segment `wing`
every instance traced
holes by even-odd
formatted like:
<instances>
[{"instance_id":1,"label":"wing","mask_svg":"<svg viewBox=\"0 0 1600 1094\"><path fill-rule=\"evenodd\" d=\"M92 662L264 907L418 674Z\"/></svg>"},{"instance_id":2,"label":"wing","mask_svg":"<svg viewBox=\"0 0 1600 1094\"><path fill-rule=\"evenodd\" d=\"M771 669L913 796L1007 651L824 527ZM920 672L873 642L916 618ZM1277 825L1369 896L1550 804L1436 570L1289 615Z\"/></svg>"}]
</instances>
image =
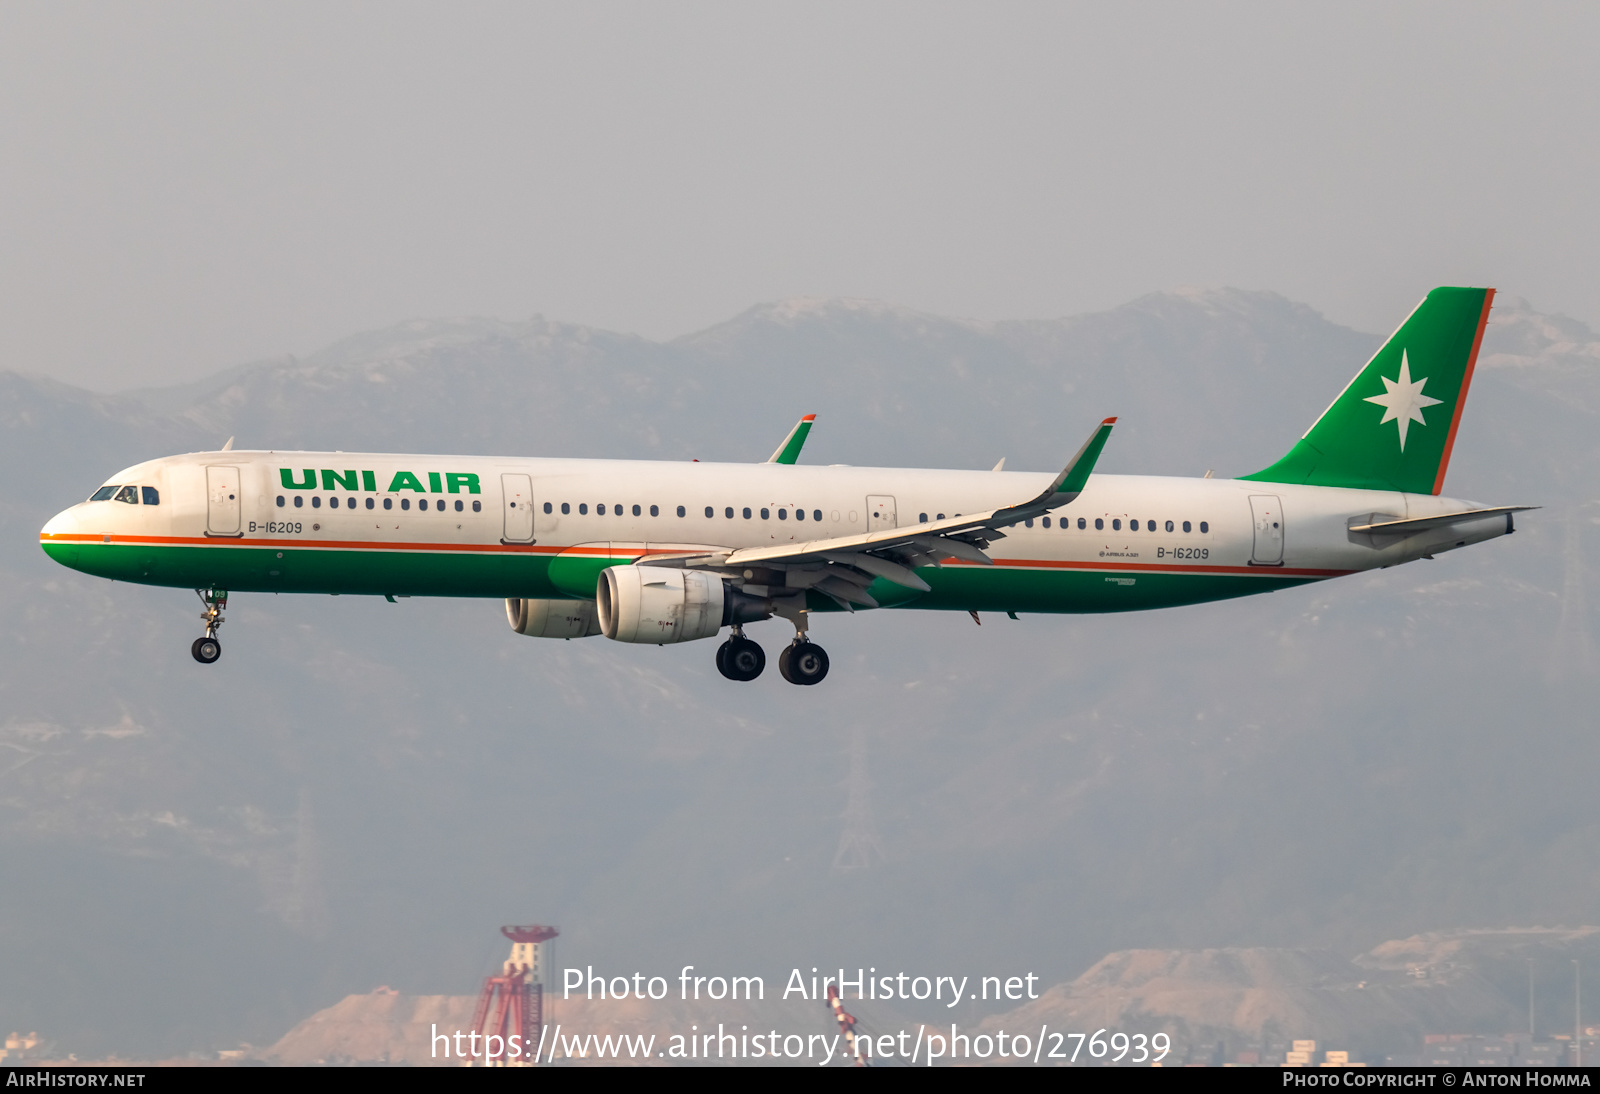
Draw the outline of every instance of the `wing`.
<instances>
[{"instance_id":1,"label":"wing","mask_svg":"<svg viewBox=\"0 0 1600 1094\"><path fill-rule=\"evenodd\" d=\"M782 571L786 589L814 588L852 611L854 606L878 607L866 589L876 577L926 593L931 587L915 573L915 566L938 566L948 558L989 566L993 562L984 552L992 541L1005 537L1002 529L1073 502L1082 491L1117 419L1106 418L1055 478L1037 496L1017 504L988 511L863 534L768 547L731 550L700 555L656 556L640 563L711 569L739 577L751 570Z\"/></svg>"},{"instance_id":2,"label":"wing","mask_svg":"<svg viewBox=\"0 0 1600 1094\"><path fill-rule=\"evenodd\" d=\"M802 417L780 445L766 462L791 465L795 463L815 420L815 414L809 414Z\"/></svg>"}]
</instances>

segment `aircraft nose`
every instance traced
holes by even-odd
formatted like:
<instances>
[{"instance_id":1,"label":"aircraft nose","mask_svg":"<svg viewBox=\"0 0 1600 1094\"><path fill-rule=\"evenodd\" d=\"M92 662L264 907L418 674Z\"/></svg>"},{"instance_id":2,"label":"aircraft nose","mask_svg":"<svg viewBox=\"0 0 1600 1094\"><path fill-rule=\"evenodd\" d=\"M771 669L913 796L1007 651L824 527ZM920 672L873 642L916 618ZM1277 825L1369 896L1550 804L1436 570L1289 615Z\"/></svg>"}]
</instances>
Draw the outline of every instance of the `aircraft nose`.
<instances>
[{"instance_id":1,"label":"aircraft nose","mask_svg":"<svg viewBox=\"0 0 1600 1094\"><path fill-rule=\"evenodd\" d=\"M88 507L87 503L80 502L56 514L41 529L41 538L74 534L84 530L84 510Z\"/></svg>"},{"instance_id":2,"label":"aircraft nose","mask_svg":"<svg viewBox=\"0 0 1600 1094\"><path fill-rule=\"evenodd\" d=\"M41 548L54 560L69 567L76 568L78 544L74 534L78 529L79 521L75 506L57 514L44 525L40 533Z\"/></svg>"},{"instance_id":3,"label":"aircraft nose","mask_svg":"<svg viewBox=\"0 0 1600 1094\"><path fill-rule=\"evenodd\" d=\"M71 515L73 510L69 509L58 513L45 524L41 530L41 539L47 539L67 531L72 522Z\"/></svg>"}]
</instances>

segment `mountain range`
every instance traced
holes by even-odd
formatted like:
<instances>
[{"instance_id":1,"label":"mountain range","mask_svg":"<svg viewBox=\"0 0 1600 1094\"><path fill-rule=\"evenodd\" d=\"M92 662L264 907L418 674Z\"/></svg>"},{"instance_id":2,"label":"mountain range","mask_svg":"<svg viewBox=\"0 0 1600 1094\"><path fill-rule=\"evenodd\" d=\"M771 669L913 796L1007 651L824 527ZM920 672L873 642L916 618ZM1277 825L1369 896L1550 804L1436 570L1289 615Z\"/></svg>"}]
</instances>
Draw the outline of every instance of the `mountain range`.
<instances>
[{"instance_id":1,"label":"mountain range","mask_svg":"<svg viewBox=\"0 0 1600 1094\"><path fill-rule=\"evenodd\" d=\"M818 414L804 462L1054 470L1102 416L1121 416L1103 472L1240 475L1267 465L1291 445L1381 341L1269 292L1195 290L1155 294L1103 313L1046 321L975 323L859 300L800 299L758 306L712 329L664 343L537 319L420 321L352 337L311 356L237 366L191 386L102 394L0 371L0 458L10 473L0 504L0 877L0 1026L38 1030L72 1052L156 1055L276 1039L311 1012L382 983L416 995L466 994L502 957L501 923L558 923L560 963L672 975L681 966L770 975L813 965L1038 976L1067 984L1112 950L1303 946L1351 958L1386 940L1441 929L1593 923L1600 882L1596 669L1587 591L1600 519L1600 336L1503 296L1492 318L1445 491L1488 504L1534 504L1514 536L1429 561L1242 601L1128 616L987 618L881 612L829 619L816 633L835 665L825 686L732 685L714 672L709 644L664 648L527 640L509 631L499 602L236 596L219 664L203 669L186 652L200 625L193 593L111 584L55 567L34 545L43 521L131 463L178 451L237 446L760 461L802 412ZM777 622L751 628L773 653L785 636Z\"/></svg>"}]
</instances>

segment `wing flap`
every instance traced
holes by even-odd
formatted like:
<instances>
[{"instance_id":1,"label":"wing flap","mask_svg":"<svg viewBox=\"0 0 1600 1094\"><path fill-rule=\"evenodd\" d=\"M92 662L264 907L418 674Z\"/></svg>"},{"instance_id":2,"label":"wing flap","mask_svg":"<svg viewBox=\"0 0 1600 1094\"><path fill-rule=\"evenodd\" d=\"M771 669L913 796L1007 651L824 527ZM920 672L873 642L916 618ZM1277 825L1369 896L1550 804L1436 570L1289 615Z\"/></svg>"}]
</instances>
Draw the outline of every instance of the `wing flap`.
<instances>
[{"instance_id":1,"label":"wing flap","mask_svg":"<svg viewBox=\"0 0 1600 1094\"><path fill-rule=\"evenodd\" d=\"M830 552L822 556L829 561L857 568L895 584L922 592L931 592L931 587L912 570L893 561L872 554L841 552Z\"/></svg>"}]
</instances>

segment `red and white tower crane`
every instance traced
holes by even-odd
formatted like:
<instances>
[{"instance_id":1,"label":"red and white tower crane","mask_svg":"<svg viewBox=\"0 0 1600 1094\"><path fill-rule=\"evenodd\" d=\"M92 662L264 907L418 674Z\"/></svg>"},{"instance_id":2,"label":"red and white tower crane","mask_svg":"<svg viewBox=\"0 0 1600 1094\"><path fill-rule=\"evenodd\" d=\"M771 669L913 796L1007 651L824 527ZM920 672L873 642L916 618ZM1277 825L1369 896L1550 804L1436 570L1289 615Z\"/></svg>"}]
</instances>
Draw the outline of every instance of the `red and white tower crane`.
<instances>
[{"instance_id":1,"label":"red and white tower crane","mask_svg":"<svg viewBox=\"0 0 1600 1094\"><path fill-rule=\"evenodd\" d=\"M484 1039L484 1055L473 1063L483 1066L533 1066L543 1031L543 977L546 964L546 944L560 933L552 925L502 926L501 931L513 944L500 974L486 977L479 998L472 1026ZM520 1037L520 1054L510 1053L511 1035ZM498 1043L491 1047L491 1039Z\"/></svg>"}]
</instances>

